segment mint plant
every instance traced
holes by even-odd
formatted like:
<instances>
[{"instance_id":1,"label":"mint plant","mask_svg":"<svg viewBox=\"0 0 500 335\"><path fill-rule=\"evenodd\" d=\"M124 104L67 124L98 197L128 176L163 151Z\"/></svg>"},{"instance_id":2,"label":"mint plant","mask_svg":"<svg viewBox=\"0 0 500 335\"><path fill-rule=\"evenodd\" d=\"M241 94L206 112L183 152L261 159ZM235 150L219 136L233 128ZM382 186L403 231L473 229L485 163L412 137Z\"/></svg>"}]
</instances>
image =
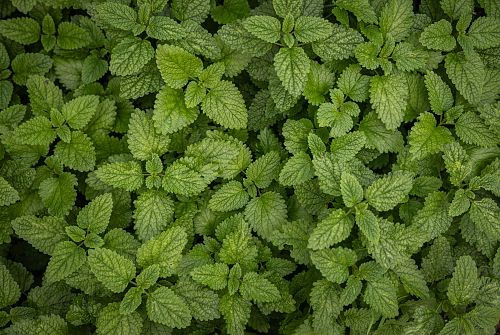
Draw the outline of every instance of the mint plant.
<instances>
[{"instance_id":1,"label":"mint plant","mask_svg":"<svg viewBox=\"0 0 500 335\"><path fill-rule=\"evenodd\" d=\"M500 316L500 59L500 5L494 0L223 0L5 0L0 3L0 335L288 334L321 334L488 335L498 332Z\"/></svg>"}]
</instances>

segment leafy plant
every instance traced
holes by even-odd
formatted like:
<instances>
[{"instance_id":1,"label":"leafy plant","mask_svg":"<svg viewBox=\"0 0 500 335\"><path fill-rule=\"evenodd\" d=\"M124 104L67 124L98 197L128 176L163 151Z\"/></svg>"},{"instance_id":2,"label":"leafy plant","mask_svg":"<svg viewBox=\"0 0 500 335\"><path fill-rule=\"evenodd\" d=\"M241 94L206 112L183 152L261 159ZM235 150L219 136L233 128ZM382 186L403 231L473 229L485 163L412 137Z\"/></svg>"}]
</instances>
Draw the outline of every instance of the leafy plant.
<instances>
[{"instance_id":1,"label":"leafy plant","mask_svg":"<svg viewBox=\"0 0 500 335\"><path fill-rule=\"evenodd\" d=\"M493 334L500 318L500 101L500 11L497 2L489 0L327 0L90 0L9 0L0 3L0 335L32 335L251 334Z\"/></svg>"}]
</instances>

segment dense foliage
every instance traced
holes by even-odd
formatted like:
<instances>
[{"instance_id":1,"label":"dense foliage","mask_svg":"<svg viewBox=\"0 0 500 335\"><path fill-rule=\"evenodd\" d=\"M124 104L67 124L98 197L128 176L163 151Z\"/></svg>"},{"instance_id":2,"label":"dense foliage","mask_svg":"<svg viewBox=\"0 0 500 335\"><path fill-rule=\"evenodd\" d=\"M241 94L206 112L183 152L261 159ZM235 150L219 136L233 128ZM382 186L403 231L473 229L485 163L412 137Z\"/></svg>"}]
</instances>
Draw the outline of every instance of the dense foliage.
<instances>
[{"instance_id":1,"label":"dense foliage","mask_svg":"<svg viewBox=\"0 0 500 335\"><path fill-rule=\"evenodd\" d=\"M0 0L0 335L274 334L317 335L353 334L493 335L500 316L500 101L500 2L494 0L248 0Z\"/></svg>"}]
</instances>

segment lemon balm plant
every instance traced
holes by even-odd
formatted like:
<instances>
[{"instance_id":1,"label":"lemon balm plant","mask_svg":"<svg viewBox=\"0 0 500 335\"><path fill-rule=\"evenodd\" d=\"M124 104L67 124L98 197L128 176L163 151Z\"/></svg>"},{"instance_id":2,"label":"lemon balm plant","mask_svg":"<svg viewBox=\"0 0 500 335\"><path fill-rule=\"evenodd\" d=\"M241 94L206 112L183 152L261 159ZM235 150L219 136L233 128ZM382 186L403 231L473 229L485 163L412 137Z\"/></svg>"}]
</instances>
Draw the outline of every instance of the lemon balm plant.
<instances>
[{"instance_id":1,"label":"lemon balm plant","mask_svg":"<svg viewBox=\"0 0 500 335\"><path fill-rule=\"evenodd\" d=\"M7 0L0 3L0 335L276 334L295 335L377 334L494 335L500 316L500 101L500 6L496 0L224 0Z\"/></svg>"}]
</instances>

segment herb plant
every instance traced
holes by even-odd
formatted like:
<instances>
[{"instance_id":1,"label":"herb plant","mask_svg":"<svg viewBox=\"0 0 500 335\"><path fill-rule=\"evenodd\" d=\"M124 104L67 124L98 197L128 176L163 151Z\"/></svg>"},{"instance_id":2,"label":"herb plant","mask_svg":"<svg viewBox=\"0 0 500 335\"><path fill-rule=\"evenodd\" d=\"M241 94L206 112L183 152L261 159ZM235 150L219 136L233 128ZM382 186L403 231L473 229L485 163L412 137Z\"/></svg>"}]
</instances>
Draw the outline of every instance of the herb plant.
<instances>
[{"instance_id":1,"label":"herb plant","mask_svg":"<svg viewBox=\"0 0 500 335\"><path fill-rule=\"evenodd\" d=\"M496 0L162 0L2 0L0 8L0 335L274 334L315 335L357 334L492 335L500 318L500 99L500 3Z\"/></svg>"}]
</instances>

